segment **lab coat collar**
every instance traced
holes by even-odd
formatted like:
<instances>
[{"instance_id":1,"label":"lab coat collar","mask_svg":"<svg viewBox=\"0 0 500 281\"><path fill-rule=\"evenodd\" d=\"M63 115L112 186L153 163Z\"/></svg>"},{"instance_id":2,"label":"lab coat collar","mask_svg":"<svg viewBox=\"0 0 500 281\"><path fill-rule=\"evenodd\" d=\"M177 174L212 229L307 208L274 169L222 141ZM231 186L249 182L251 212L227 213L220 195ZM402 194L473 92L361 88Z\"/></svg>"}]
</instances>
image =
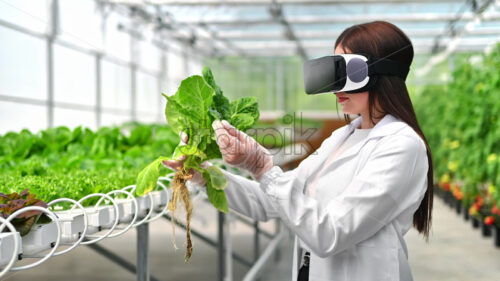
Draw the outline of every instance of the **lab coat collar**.
<instances>
[{"instance_id":1,"label":"lab coat collar","mask_svg":"<svg viewBox=\"0 0 500 281\"><path fill-rule=\"evenodd\" d=\"M372 129L369 134L367 138L368 139L380 137L388 135L393 134L408 125L402 121L390 114L386 114ZM354 130L360 126L362 122L361 116L353 120L349 125L348 123L347 135L351 134Z\"/></svg>"},{"instance_id":2,"label":"lab coat collar","mask_svg":"<svg viewBox=\"0 0 500 281\"><path fill-rule=\"evenodd\" d=\"M330 163L329 165L336 163L352 156L356 155L365 144L370 140L376 138L382 137L388 135L394 134L399 131L403 128L408 125L390 114L386 114L372 129L368 135L367 138L361 141L354 146L349 148ZM337 149L338 147L354 130L360 126L362 121L361 117L359 117L349 123L344 132L344 134L340 137L332 148L333 149ZM333 150L328 153L329 155Z\"/></svg>"}]
</instances>

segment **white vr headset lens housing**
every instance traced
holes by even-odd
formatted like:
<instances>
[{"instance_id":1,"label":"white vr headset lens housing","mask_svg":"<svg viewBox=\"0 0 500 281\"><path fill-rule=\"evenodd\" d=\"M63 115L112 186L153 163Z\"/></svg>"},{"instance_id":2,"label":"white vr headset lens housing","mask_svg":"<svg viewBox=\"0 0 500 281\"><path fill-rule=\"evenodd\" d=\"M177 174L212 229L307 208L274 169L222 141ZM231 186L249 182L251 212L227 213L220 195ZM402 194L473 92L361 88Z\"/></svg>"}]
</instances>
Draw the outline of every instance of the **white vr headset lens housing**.
<instances>
[{"instance_id":1,"label":"white vr headset lens housing","mask_svg":"<svg viewBox=\"0 0 500 281\"><path fill-rule=\"evenodd\" d=\"M345 63L346 75L345 84L340 90L335 90L339 92L348 91L359 89L367 85L369 81L368 70L367 58L361 55L351 54L347 54L345 55L341 55L344 59Z\"/></svg>"}]
</instances>

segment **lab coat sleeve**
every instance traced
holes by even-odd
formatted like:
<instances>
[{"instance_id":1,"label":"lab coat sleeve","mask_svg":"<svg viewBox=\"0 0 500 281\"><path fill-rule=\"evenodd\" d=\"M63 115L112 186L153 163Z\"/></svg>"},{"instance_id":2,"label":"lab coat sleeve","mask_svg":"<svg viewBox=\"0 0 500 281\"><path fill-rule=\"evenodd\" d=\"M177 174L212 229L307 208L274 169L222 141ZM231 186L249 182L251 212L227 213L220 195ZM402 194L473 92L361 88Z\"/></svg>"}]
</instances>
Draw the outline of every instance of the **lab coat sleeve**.
<instances>
[{"instance_id":1,"label":"lab coat sleeve","mask_svg":"<svg viewBox=\"0 0 500 281\"><path fill-rule=\"evenodd\" d=\"M225 190L229 208L256 220L265 221L279 217L276 207L267 194L260 189L258 182L236 175L224 170L222 170L226 177L228 182L228 186ZM324 141L318 150L314 152L301 162L299 166L293 170L293 174L299 174L303 177L307 177L309 168L317 159L317 155L323 152L329 145L329 140L335 136L333 136ZM347 128L341 128L340 130L336 130L333 134L340 134Z\"/></svg>"},{"instance_id":2,"label":"lab coat sleeve","mask_svg":"<svg viewBox=\"0 0 500 281\"><path fill-rule=\"evenodd\" d=\"M259 183L231 173L227 171L222 170L226 177L228 184L227 188L225 190L229 208L230 208L244 215L259 221L266 221L270 219L279 217L277 211L269 198L259 187Z\"/></svg>"},{"instance_id":3,"label":"lab coat sleeve","mask_svg":"<svg viewBox=\"0 0 500 281\"><path fill-rule=\"evenodd\" d=\"M305 179L298 176L292 171L283 173L278 167L274 167L262 177L260 186L269 197L283 222L319 257L325 257L334 255L363 241L370 237L408 208L416 208L422 199L426 189L428 163L424 142L411 136L397 135L391 135L379 140L374 149L369 156L364 166L340 195L333 199L324 207L320 208L317 201L303 194Z\"/></svg>"}]
</instances>

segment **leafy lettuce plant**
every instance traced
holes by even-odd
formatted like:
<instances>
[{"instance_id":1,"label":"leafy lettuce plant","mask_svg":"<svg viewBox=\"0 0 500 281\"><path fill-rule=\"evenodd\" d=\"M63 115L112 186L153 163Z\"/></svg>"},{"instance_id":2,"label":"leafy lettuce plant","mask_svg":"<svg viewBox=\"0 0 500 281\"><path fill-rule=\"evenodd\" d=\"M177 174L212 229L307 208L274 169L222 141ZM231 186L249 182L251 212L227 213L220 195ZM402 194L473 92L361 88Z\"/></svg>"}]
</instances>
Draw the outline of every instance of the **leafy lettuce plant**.
<instances>
[{"instance_id":1,"label":"leafy lettuce plant","mask_svg":"<svg viewBox=\"0 0 500 281\"><path fill-rule=\"evenodd\" d=\"M30 194L28 189L25 189L19 194L15 192L8 194L0 193L0 216L6 218L16 211L25 207L32 206L37 206L47 208L47 204L41 200L36 198L34 194ZM31 210L23 213L19 215L11 221L17 231L19 231L22 237L30 231L32 227L38 220L42 212L35 210Z\"/></svg>"},{"instance_id":2,"label":"leafy lettuce plant","mask_svg":"<svg viewBox=\"0 0 500 281\"><path fill-rule=\"evenodd\" d=\"M190 236L190 222L192 211L192 206L186 186L186 181L192 177L194 171L201 173L206 181L206 190L209 200L215 208L222 212L228 212L227 201L224 190L228 183L220 168L213 166L204 168L200 165L205 161L221 157L220 151L216 143L214 130L211 125L214 120L227 120L239 130L244 131L252 127L259 118L259 112L256 97L246 97L237 99L231 102L224 96L221 88L217 85L210 69L206 67L202 71L202 76L196 75L184 79L175 94L171 96L164 95L167 100L165 111L167 122L176 133L185 132L189 137L188 143L184 145L178 145L170 157L161 156L144 168L137 177L136 193L140 196L149 192L155 188L159 177L159 168L163 160L177 159L182 156L186 156L183 168L175 173L171 186L173 193L169 208L172 212L173 221L178 199L182 199L187 211L187 243L186 262L188 261L192 251Z\"/></svg>"}]
</instances>

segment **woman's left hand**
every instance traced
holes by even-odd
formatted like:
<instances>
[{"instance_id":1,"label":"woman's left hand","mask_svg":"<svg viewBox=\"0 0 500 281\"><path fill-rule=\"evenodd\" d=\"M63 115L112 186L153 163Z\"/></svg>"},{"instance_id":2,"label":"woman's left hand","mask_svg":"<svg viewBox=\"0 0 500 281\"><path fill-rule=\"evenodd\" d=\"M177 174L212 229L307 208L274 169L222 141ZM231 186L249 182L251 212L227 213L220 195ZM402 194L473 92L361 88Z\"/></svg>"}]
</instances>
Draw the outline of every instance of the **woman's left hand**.
<instances>
[{"instance_id":1,"label":"woman's left hand","mask_svg":"<svg viewBox=\"0 0 500 281\"><path fill-rule=\"evenodd\" d=\"M184 155L174 160L170 160L162 161L162 164L166 167L175 171L177 171L181 169L184 165L184 161L186 160L186 156ZM193 174L193 176L189 181L194 184L200 186L204 186L206 185L206 181L201 174L197 171L193 169L189 170L191 171L189 172ZM188 135L181 131L180 136L181 139L179 145L185 145L188 141ZM212 164L206 161L201 164L201 168L206 168Z\"/></svg>"}]
</instances>

